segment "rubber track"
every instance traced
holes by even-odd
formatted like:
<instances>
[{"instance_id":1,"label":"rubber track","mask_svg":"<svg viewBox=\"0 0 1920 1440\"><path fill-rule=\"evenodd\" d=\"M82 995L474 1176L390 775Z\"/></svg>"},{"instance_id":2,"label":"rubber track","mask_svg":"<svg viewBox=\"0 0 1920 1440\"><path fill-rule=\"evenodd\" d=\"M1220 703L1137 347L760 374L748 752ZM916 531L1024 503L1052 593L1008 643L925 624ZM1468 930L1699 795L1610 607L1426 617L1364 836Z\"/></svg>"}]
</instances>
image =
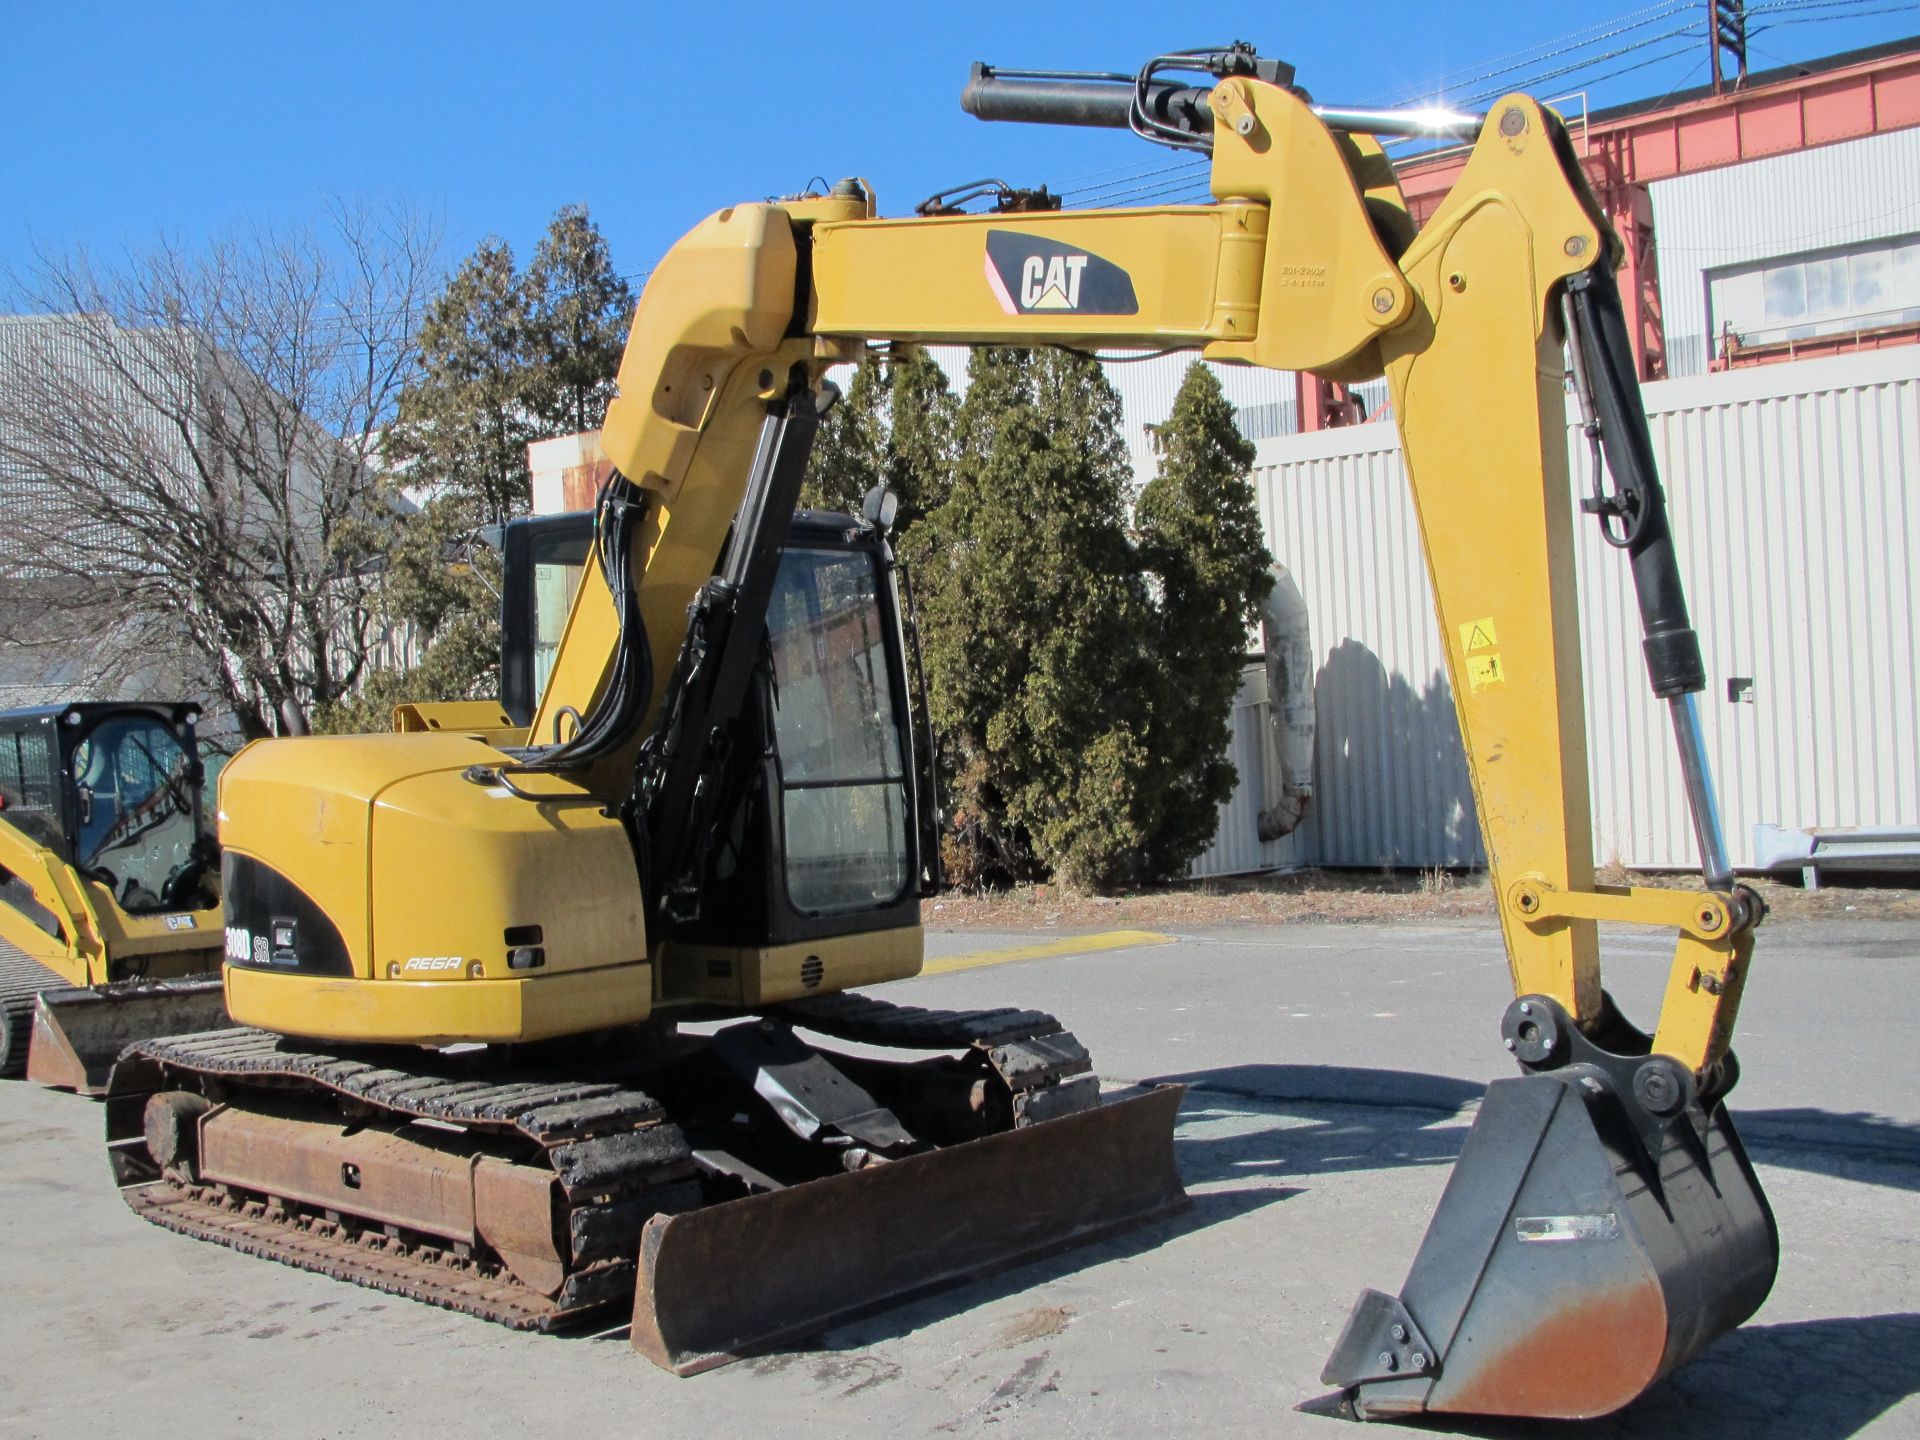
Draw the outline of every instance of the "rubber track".
<instances>
[{"instance_id":1,"label":"rubber track","mask_svg":"<svg viewBox=\"0 0 1920 1440\"><path fill-rule=\"evenodd\" d=\"M504 1132L511 1130L548 1149L614 1133L616 1138L639 1127L665 1121L664 1109L649 1095L621 1084L564 1078L551 1072L486 1069L464 1056L421 1055L404 1071L384 1062L406 1052L336 1053L307 1048L290 1039L246 1026L141 1042L134 1051L166 1066L244 1082L306 1083L391 1112ZM658 1165L685 1155L663 1136ZM678 1138L677 1127L661 1126Z\"/></svg>"},{"instance_id":2,"label":"rubber track","mask_svg":"<svg viewBox=\"0 0 1920 1440\"><path fill-rule=\"evenodd\" d=\"M768 1012L774 1017L830 1037L874 1046L938 1050L971 1049L980 1051L1012 1095L1016 1127L1081 1111L1098 1104L1099 1089L1086 1048L1049 1013L1008 1008L965 1011L936 1011L894 1004L853 991L790 1002Z\"/></svg>"},{"instance_id":3,"label":"rubber track","mask_svg":"<svg viewBox=\"0 0 1920 1440\"><path fill-rule=\"evenodd\" d=\"M67 988L68 982L54 971L39 963L8 942L0 939L0 1077L14 1077L24 1073L32 1028L36 997L44 990Z\"/></svg>"},{"instance_id":4,"label":"rubber track","mask_svg":"<svg viewBox=\"0 0 1920 1440\"><path fill-rule=\"evenodd\" d=\"M185 1186L170 1178L128 1185L122 1193L136 1213L158 1225L249 1253L523 1329L554 1329L632 1302L639 1229L651 1214L693 1203L693 1164L684 1137L654 1098L628 1086L556 1075L550 1070L483 1069L477 1057L421 1055L404 1071L384 1062L403 1052L339 1053L320 1051L270 1033L244 1027L140 1042L121 1060L127 1076L149 1061L144 1080L114 1090L122 1105L154 1083L168 1088L183 1074L264 1088L313 1087L396 1116L438 1120L497 1134L516 1134L540 1148L570 1205L561 1222L571 1268L559 1292L549 1298L522 1285L503 1269L459 1256L437 1241L394 1238L373 1222L336 1223L305 1209L276 1207L214 1185Z\"/></svg>"},{"instance_id":5,"label":"rubber track","mask_svg":"<svg viewBox=\"0 0 1920 1440\"><path fill-rule=\"evenodd\" d=\"M512 1280L449 1267L413 1252L375 1248L382 1236L358 1243L327 1224L296 1226L270 1217L263 1207L226 1204L160 1182L124 1191L133 1211L142 1218L181 1234L396 1295L467 1313L519 1330L549 1330L571 1318L555 1303ZM631 1299L634 1266L620 1267L626 1296Z\"/></svg>"},{"instance_id":6,"label":"rubber track","mask_svg":"<svg viewBox=\"0 0 1920 1440\"><path fill-rule=\"evenodd\" d=\"M789 1002L770 1012L792 1024L840 1039L883 1046L936 1049L992 1046L1060 1033L1063 1027L1055 1017L1040 1011L1008 1008L965 1011L932 1011L920 1007L897 1005L852 991Z\"/></svg>"}]
</instances>

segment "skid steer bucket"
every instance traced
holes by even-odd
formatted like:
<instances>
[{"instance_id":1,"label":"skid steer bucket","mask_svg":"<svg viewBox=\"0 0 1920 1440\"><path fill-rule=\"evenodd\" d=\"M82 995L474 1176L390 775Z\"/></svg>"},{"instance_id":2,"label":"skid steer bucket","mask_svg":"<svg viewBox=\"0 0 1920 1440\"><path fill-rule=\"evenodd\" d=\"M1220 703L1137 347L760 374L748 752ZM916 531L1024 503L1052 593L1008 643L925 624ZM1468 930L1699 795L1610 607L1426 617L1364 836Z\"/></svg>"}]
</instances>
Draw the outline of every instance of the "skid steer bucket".
<instances>
[{"instance_id":1,"label":"skid steer bucket","mask_svg":"<svg viewBox=\"0 0 1920 1440\"><path fill-rule=\"evenodd\" d=\"M1662 1125L1612 1067L1576 1064L1491 1084L1399 1298L1367 1290L1356 1306L1321 1378L1345 1388L1344 1407L1355 1418L1387 1418L1425 1411L1585 1419L1614 1412L1752 1314L1770 1290L1779 1252L1772 1215L1724 1106L1686 1103Z\"/></svg>"},{"instance_id":2,"label":"skid steer bucket","mask_svg":"<svg viewBox=\"0 0 1920 1440\"><path fill-rule=\"evenodd\" d=\"M631 1337L635 1349L664 1368L686 1376L725 1364L749 1351L816 1333L832 1324L922 1293L1098 1239L1186 1205L1173 1154L1174 1123L1184 1087L1168 1086L1129 1100L838 1176L646 1222Z\"/></svg>"},{"instance_id":3,"label":"skid steer bucket","mask_svg":"<svg viewBox=\"0 0 1920 1440\"><path fill-rule=\"evenodd\" d=\"M113 1063L127 1046L135 1041L218 1029L228 1024L221 981L217 974L164 980L125 981L99 987L65 987L43 991L37 998L26 1074L30 1082L91 1096L103 1095Z\"/></svg>"}]
</instances>

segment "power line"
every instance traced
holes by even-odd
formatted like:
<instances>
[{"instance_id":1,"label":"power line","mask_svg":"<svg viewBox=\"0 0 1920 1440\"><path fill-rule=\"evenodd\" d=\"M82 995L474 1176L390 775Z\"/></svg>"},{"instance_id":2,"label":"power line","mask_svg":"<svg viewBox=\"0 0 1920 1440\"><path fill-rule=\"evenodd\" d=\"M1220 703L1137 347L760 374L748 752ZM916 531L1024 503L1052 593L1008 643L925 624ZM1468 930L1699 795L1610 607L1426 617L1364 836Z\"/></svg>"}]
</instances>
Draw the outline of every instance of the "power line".
<instances>
[{"instance_id":1,"label":"power line","mask_svg":"<svg viewBox=\"0 0 1920 1440\"><path fill-rule=\"evenodd\" d=\"M1548 58L1542 52L1556 45L1571 45L1583 39L1592 44L1636 26L1625 26L1626 21L1636 21L1641 25L1654 23L1685 8L1697 0L1663 0L1663 2L1544 41L1534 46L1464 67L1440 76L1431 87L1406 92L1399 98L1409 101L1438 93L1452 87L1455 82L1472 83ZM1608 25L1624 26L1624 29L1603 33Z\"/></svg>"},{"instance_id":2,"label":"power line","mask_svg":"<svg viewBox=\"0 0 1920 1440\"><path fill-rule=\"evenodd\" d=\"M1920 10L1920 4L1909 4L1887 5L1872 9L1850 10L1840 15L1794 16L1772 20L1767 24L1754 27L1749 31L1749 35L1762 33L1788 25L1830 22L1909 12Z\"/></svg>"},{"instance_id":3,"label":"power line","mask_svg":"<svg viewBox=\"0 0 1920 1440\"><path fill-rule=\"evenodd\" d=\"M1181 173L1192 173L1195 168L1209 163L1202 159L1195 160L1191 159L1160 167L1134 171L1101 185L1065 187L1057 192L1063 197L1088 194L1112 189L1153 176Z\"/></svg>"},{"instance_id":4,"label":"power line","mask_svg":"<svg viewBox=\"0 0 1920 1440\"><path fill-rule=\"evenodd\" d=\"M1608 29L1597 27L1562 38L1508 63L1496 63L1490 68L1456 72L1448 81L1471 75L1461 84L1477 84L1503 76L1517 75L1522 77L1486 93L1493 98L1515 89L1532 89L1542 79L1552 78L1668 37L1672 34L1643 37L1605 56L1591 57L1574 65L1542 74L1538 68L1544 63L1583 51L1644 29L1692 9L1692 0L1679 1L1634 14L1645 17ZM1445 84L1441 90L1457 88L1452 84Z\"/></svg>"},{"instance_id":5,"label":"power line","mask_svg":"<svg viewBox=\"0 0 1920 1440\"><path fill-rule=\"evenodd\" d=\"M1521 79L1472 97L1474 102L1495 98L1514 89L1534 90L1543 82L1617 59L1641 47L1693 32L1693 26L1642 37L1633 44L1582 59L1578 63L1541 73L1541 64L1629 35L1693 9L1698 0L1662 0L1614 19L1604 20L1479 66L1458 70L1443 78L1440 89L1467 75L1474 84L1522 71L1530 72ZM1136 201L1160 197L1166 192L1149 188L1144 182L1177 171L1179 167L1148 164L1116 167L1072 179L1059 192L1064 197L1082 197L1071 201L1069 208L1105 205L1124 199ZM1401 97L1408 100L1429 92L1416 91ZM1196 176L1206 161L1193 162Z\"/></svg>"},{"instance_id":6,"label":"power line","mask_svg":"<svg viewBox=\"0 0 1920 1440\"><path fill-rule=\"evenodd\" d=\"M1125 199L1137 204L1177 193L1187 192L1205 183L1207 172L1203 170L1188 173L1175 178L1154 181L1103 197L1097 201L1072 206L1067 208L1105 208Z\"/></svg>"},{"instance_id":7,"label":"power line","mask_svg":"<svg viewBox=\"0 0 1920 1440\"><path fill-rule=\"evenodd\" d=\"M1695 46L1677 47L1665 53L1621 67L1593 78L1586 83L1596 85L1625 74L1695 53Z\"/></svg>"},{"instance_id":8,"label":"power line","mask_svg":"<svg viewBox=\"0 0 1920 1440\"><path fill-rule=\"evenodd\" d=\"M1861 5L1876 3L1876 0L1766 0L1762 3L1746 7L1745 12L1748 16L1775 11L1839 10L1856 12ZM1845 15L1833 18L1847 18ZM1894 8L1914 8L1908 6Z\"/></svg>"},{"instance_id":9,"label":"power line","mask_svg":"<svg viewBox=\"0 0 1920 1440\"><path fill-rule=\"evenodd\" d=\"M1639 39L1631 44L1554 69L1532 73L1509 84L1478 92L1469 97L1467 103L1475 104L1494 99L1515 89L1530 91L1539 89L1544 83L1580 74L1595 67L1638 52L1663 41L1682 37L1702 38L1705 32L1701 25L1692 24ZM1631 69L1644 68L1635 64L1589 80L1587 84L1595 84Z\"/></svg>"}]
</instances>

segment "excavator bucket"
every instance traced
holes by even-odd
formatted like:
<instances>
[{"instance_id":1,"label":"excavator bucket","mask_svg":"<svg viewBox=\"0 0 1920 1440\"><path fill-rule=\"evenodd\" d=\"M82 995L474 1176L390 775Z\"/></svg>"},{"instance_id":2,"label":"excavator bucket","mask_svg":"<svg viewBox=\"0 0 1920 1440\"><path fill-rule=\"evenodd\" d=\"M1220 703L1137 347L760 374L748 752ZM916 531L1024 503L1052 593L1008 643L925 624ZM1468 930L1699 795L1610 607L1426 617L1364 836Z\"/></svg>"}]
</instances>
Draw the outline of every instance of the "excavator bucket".
<instances>
[{"instance_id":1,"label":"excavator bucket","mask_svg":"<svg viewBox=\"0 0 1920 1440\"><path fill-rule=\"evenodd\" d=\"M687 1376L728 1363L749 1351L804 1336L915 1295L1092 1241L1174 1211L1188 1203L1172 1154L1174 1123L1184 1087L1167 1086L1138 1097L839 1176L648 1221L642 1233L639 1278L631 1335L634 1348L662 1367Z\"/></svg>"},{"instance_id":2,"label":"excavator bucket","mask_svg":"<svg viewBox=\"0 0 1920 1440\"><path fill-rule=\"evenodd\" d=\"M1491 1084L1400 1296L1364 1291L1321 1377L1345 1389L1336 1407L1356 1419L1392 1418L1427 1411L1564 1419L1598 1417L1619 1409L1753 1313L1768 1293L1777 1267L1778 1243L1772 1215L1724 1106L1689 1103L1662 1125L1597 1067L1578 1065Z\"/></svg>"},{"instance_id":3,"label":"excavator bucket","mask_svg":"<svg viewBox=\"0 0 1920 1440\"><path fill-rule=\"evenodd\" d=\"M128 1045L140 1040L218 1029L228 1024L222 983L217 974L176 979L124 981L99 987L65 987L41 991L36 1000L26 1073L30 1082L91 1096L104 1095L114 1061Z\"/></svg>"}]
</instances>

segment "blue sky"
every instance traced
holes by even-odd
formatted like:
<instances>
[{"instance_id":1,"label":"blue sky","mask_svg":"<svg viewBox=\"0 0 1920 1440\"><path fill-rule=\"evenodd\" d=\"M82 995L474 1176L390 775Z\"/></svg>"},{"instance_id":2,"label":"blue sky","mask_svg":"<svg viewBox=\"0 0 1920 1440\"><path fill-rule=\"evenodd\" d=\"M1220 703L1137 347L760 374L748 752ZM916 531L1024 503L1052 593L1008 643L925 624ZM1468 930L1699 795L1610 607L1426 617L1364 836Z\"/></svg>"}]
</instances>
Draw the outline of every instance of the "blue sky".
<instances>
[{"instance_id":1,"label":"blue sky","mask_svg":"<svg viewBox=\"0 0 1920 1440\"><path fill-rule=\"evenodd\" d=\"M1575 60L1645 44L1538 90L1592 82L1595 106L1702 82L1706 44L1669 34L1705 10L1652 0L1595 0L1595 4L1411 4L1013 3L841 5L431 3L65 3L61 0L0 0L0 273L30 265L35 247L112 255L166 232L189 242L227 226L315 219L330 194L426 206L443 220L449 262L493 232L525 256L556 206L587 202L625 272L638 276L695 219L730 202L798 190L813 176L866 175L889 213L905 211L931 190L986 175L1057 188L1151 168L1173 159L1124 134L987 126L961 113L956 99L973 59L1011 66L1132 70L1153 52L1244 38L1298 66L1300 82L1324 103L1400 102L1520 55L1523 75L1555 68L1555 41L1627 26L1618 37L1591 39ZM1920 32L1920 5L1891 0L1754 0L1755 69Z\"/></svg>"}]
</instances>

